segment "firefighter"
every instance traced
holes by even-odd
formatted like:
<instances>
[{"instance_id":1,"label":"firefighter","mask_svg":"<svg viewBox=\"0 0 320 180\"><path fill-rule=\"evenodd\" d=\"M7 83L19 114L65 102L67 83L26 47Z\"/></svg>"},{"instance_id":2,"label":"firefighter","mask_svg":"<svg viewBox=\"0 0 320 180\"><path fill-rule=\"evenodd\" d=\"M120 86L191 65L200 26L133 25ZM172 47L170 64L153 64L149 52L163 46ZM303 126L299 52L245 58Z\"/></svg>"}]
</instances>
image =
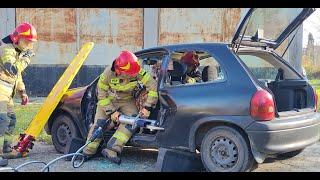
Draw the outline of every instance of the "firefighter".
<instances>
[{"instance_id":1,"label":"firefighter","mask_svg":"<svg viewBox=\"0 0 320 180\"><path fill-rule=\"evenodd\" d=\"M129 116L135 116L140 112L142 118L148 118L151 109L155 106L158 99L157 88L157 82L143 69L141 67L136 56L131 51L122 51L118 57L113 62L112 67L107 67L101 75L97 85L98 99L94 123L91 127L88 134L87 140L91 138L92 133L96 130L103 121L111 120L108 129L112 128L119 124L116 131L108 142L106 148L102 150L103 156L111 160L112 163L120 164L121 160L119 156L124 146L135 131L131 129L131 125L119 123L117 118L122 114ZM144 107L138 111L133 94L135 88L137 87L138 83L142 83L148 93L147 95L147 99L144 104ZM83 151L84 155L88 158L95 154L99 146L102 139L97 139L89 144Z\"/></svg>"},{"instance_id":2,"label":"firefighter","mask_svg":"<svg viewBox=\"0 0 320 180\"><path fill-rule=\"evenodd\" d=\"M187 66L187 71L185 75L183 77L183 82L188 84L192 84L197 82L201 82L202 80L201 72L198 69L199 65L200 65L199 61L199 57L196 53L195 51L189 51L185 53L184 53L180 60L181 60L181 62Z\"/></svg>"},{"instance_id":3,"label":"firefighter","mask_svg":"<svg viewBox=\"0 0 320 180\"><path fill-rule=\"evenodd\" d=\"M32 51L34 42L37 41L37 34L35 28L31 24L27 23L22 23L16 27L15 31L11 34L1 40L0 53L0 136L3 140L3 144L0 145L0 150L2 151L2 155L7 153L11 153L11 138L10 136L12 133L16 123L16 116L13 110L13 97L17 92L20 96L22 105L26 105L28 102L28 96L26 93L25 86L22 77L22 73L27 66L30 62L30 58L36 54ZM0 157L0 166L5 166L8 164L8 160Z\"/></svg>"}]
</instances>

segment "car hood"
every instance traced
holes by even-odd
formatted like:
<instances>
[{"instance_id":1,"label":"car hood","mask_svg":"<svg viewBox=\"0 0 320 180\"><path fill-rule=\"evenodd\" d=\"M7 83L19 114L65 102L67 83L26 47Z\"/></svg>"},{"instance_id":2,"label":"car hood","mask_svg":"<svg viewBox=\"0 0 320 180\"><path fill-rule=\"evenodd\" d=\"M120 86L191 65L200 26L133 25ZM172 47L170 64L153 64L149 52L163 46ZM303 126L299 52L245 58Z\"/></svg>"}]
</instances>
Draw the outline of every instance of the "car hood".
<instances>
[{"instance_id":1,"label":"car hood","mask_svg":"<svg viewBox=\"0 0 320 180\"><path fill-rule=\"evenodd\" d=\"M245 44L247 47L249 43L252 46L265 46L270 48L275 49L280 46L283 41L295 30L302 24L304 20L312 14L315 10L315 8L249 8L239 23L238 27L234 36L231 43L234 45ZM272 19L282 19L285 18L289 20L285 20L274 27L268 22L272 22Z\"/></svg>"}]
</instances>

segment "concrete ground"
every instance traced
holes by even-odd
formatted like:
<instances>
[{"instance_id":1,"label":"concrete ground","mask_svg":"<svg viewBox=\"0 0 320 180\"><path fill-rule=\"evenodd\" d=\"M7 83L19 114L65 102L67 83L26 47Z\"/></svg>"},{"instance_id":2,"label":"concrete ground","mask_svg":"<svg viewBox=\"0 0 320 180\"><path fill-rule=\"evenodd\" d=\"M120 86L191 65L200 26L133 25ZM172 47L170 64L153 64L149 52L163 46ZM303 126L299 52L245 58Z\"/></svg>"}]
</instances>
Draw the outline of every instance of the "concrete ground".
<instances>
[{"instance_id":1,"label":"concrete ground","mask_svg":"<svg viewBox=\"0 0 320 180\"><path fill-rule=\"evenodd\" d=\"M125 147L122 156L122 163L120 166L112 163L102 157L98 157L84 163L80 168L74 169L70 161L60 160L50 167L50 172L150 172L155 171L154 165L157 160L157 150L147 149L140 149L132 147ZM308 147L300 154L295 157L285 160L267 158L264 163L259 165L258 168L253 171L256 172L320 172L320 142ZM47 163L63 154L58 154L53 145L49 145L42 142L36 142L28 157L19 159L13 159L9 161L9 167L16 167L23 163L31 161L43 161ZM43 164L32 164L20 169L19 171L38 172L43 166ZM39 103L43 102L45 98L30 98L31 103Z\"/></svg>"},{"instance_id":2,"label":"concrete ground","mask_svg":"<svg viewBox=\"0 0 320 180\"><path fill-rule=\"evenodd\" d=\"M150 172L154 171L154 164L157 159L158 150L146 149L141 149L130 147L126 147L123 153L122 164L119 166L110 162L102 157L98 157L84 163L82 167L75 169L71 165L70 161L60 160L50 168L50 172ZM287 160L271 159L267 159L264 163L259 165L257 169L253 172L289 172L296 171L300 172L309 171L316 171L320 172L319 165L320 167L320 142L305 149L302 153L297 156ZM11 167L16 167L21 164L26 162L35 160L39 161L43 161L47 163L55 158L60 156L61 154L57 153L53 146L37 142L27 158L17 159L10 160L9 165ZM28 171L35 172L39 171L44 166L41 164L33 164L20 169L19 171Z\"/></svg>"}]
</instances>

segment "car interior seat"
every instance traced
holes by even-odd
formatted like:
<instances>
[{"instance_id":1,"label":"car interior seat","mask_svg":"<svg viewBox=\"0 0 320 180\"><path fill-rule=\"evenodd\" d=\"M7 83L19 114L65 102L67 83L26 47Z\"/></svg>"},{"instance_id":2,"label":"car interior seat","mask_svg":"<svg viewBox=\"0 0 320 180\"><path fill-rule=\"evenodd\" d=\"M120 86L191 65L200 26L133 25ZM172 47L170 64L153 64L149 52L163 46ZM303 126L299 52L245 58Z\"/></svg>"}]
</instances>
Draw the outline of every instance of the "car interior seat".
<instances>
[{"instance_id":1,"label":"car interior seat","mask_svg":"<svg viewBox=\"0 0 320 180\"><path fill-rule=\"evenodd\" d=\"M218 72L216 67L214 66L205 66L202 71L202 81L204 82L213 81L217 79L218 77Z\"/></svg>"},{"instance_id":2,"label":"car interior seat","mask_svg":"<svg viewBox=\"0 0 320 180\"><path fill-rule=\"evenodd\" d=\"M168 70L170 82L170 85L176 85L183 84L183 77L186 73L187 72L187 68L180 63L176 61L173 61L173 70Z\"/></svg>"}]
</instances>

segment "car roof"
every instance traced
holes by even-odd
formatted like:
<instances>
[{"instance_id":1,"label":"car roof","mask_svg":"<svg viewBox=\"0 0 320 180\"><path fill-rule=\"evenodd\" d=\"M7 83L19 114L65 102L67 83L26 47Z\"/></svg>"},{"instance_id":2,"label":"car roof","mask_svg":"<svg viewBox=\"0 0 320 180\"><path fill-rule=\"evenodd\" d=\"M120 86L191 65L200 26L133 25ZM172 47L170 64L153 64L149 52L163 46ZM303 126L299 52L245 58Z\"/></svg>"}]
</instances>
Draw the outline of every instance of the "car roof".
<instances>
[{"instance_id":1,"label":"car roof","mask_svg":"<svg viewBox=\"0 0 320 180\"><path fill-rule=\"evenodd\" d=\"M222 46L226 46L231 45L228 43L184 43L180 44L175 44L160 46L149 48L148 48L135 52L136 55L142 54L150 52L159 51L172 51L180 49L185 49L199 47L197 48L202 48L208 46L215 47Z\"/></svg>"}]
</instances>

